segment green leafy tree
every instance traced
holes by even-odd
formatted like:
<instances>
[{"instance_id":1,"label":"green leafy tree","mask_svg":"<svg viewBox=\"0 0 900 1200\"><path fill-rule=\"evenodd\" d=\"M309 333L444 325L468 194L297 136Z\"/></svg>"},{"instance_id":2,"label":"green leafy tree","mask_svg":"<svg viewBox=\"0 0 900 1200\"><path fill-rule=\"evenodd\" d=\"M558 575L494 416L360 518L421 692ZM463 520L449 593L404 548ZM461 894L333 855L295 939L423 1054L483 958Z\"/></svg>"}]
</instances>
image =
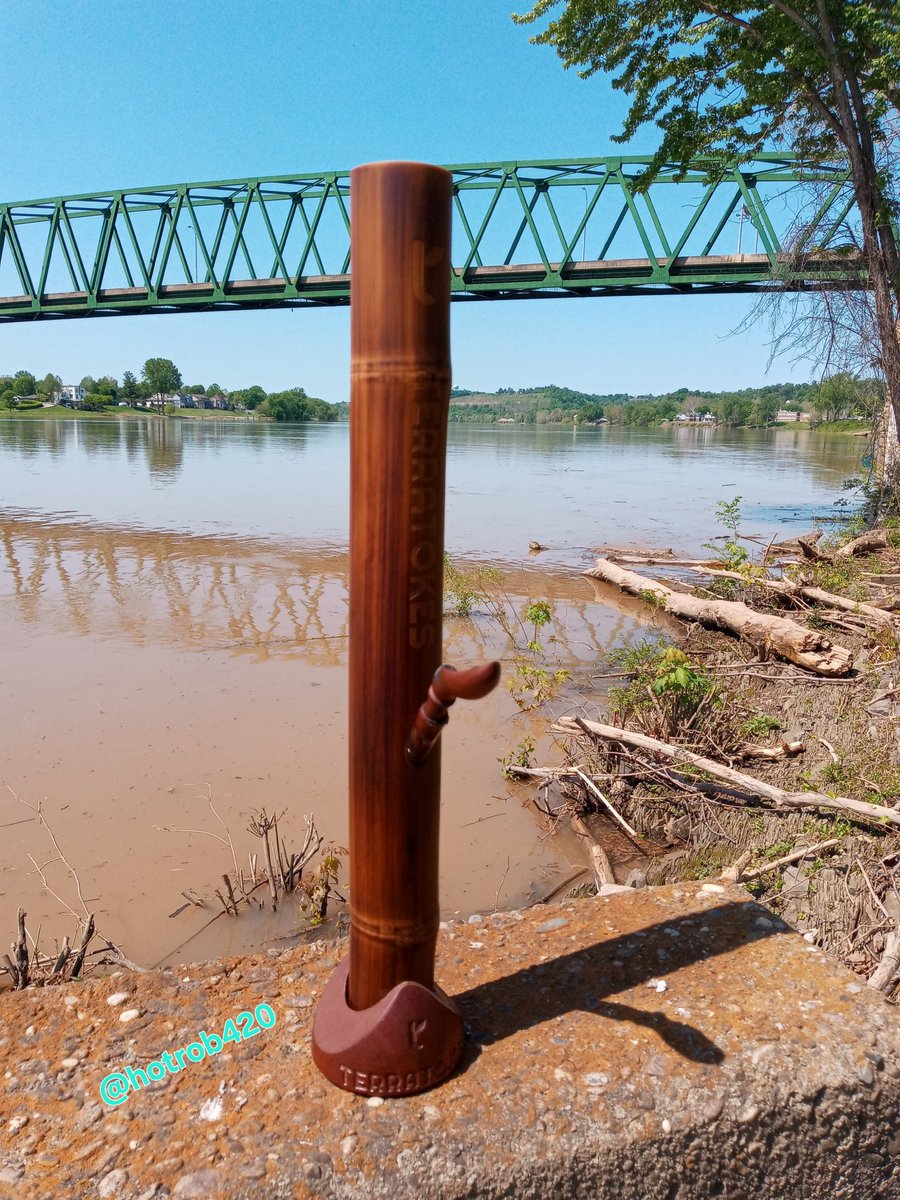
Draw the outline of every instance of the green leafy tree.
<instances>
[{"instance_id":1,"label":"green leafy tree","mask_svg":"<svg viewBox=\"0 0 900 1200\"><path fill-rule=\"evenodd\" d=\"M106 374L97 381L97 392L108 395L114 400L118 399L119 389L119 385L116 378Z\"/></svg>"},{"instance_id":2,"label":"green leafy tree","mask_svg":"<svg viewBox=\"0 0 900 1200\"><path fill-rule=\"evenodd\" d=\"M647 186L665 162L685 165L698 156L712 157L711 171L775 145L788 145L810 162L840 159L848 164L860 220L862 251L874 302L878 355L896 423L900 429L900 254L892 221L898 216L896 154L900 132L900 40L896 2L883 0L545 0L537 0L530 12L513 18L521 24L554 18L531 40L554 47L566 67L577 67L583 79L602 71L613 74L613 86L631 98L629 111L617 142L629 141L644 124L656 124L663 138L642 183Z\"/></svg>"},{"instance_id":3,"label":"green leafy tree","mask_svg":"<svg viewBox=\"0 0 900 1200\"><path fill-rule=\"evenodd\" d=\"M37 391L37 384L35 378L30 372L24 371L18 371L15 376L12 383L13 391L16 396L21 398L34 396Z\"/></svg>"},{"instance_id":4,"label":"green leafy tree","mask_svg":"<svg viewBox=\"0 0 900 1200\"><path fill-rule=\"evenodd\" d=\"M338 419L339 413L337 407L317 398L307 396L303 388L293 388L282 392L269 395L259 408L261 415L268 416L277 421L301 422L308 421L333 421Z\"/></svg>"},{"instance_id":5,"label":"green leafy tree","mask_svg":"<svg viewBox=\"0 0 900 1200\"><path fill-rule=\"evenodd\" d=\"M253 385L247 388L239 390L231 393L231 400L236 404L242 404L249 410L254 410L260 407L264 403L267 398L267 394L263 388L257 385Z\"/></svg>"},{"instance_id":6,"label":"green leafy tree","mask_svg":"<svg viewBox=\"0 0 900 1200\"><path fill-rule=\"evenodd\" d=\"M98 392L99 388L98 382L92 376L88 375L83 377L79 385L84 391L86 395Z\"/></svg>"},{"instance_id":7,"label":"green leafy tree","mask_svg":"<svg viewBox=\"0 0 900 1200\"><path fill-rule=\"evenodd\" d=\"M844 373L839 373L823 380L816 390L812 398L813 410L820 421L835 421L856 417L871 418L879 403L879 391L876 381L858 380Z\"/></svg>"},{"instance_id":8,"label":"green leafy tree","mask_svg":"<svg viewBox=\"0 0 900 1200\"><path fill-rule=\"evenodd\" d=\"M37 393L40 399L45 402L51 401L55 395L58 395L62 385L62 379L57 375L49 373L37 384Z\"/></svg>"},{"instance_id":9,"label":"green leafy tree","mask_svg":"<svg viewBox=\"0 0 900 1200\"><path fill-rule=\"evenodd\" d=\"M149 395L154 396L157 408L161 411L165 402L162 396L176 391L182 387L182 380L181 373L171 360L164 358L150 358L144 364L142 371L142 377L149 390Z\"/></svg>"}]
</instances>

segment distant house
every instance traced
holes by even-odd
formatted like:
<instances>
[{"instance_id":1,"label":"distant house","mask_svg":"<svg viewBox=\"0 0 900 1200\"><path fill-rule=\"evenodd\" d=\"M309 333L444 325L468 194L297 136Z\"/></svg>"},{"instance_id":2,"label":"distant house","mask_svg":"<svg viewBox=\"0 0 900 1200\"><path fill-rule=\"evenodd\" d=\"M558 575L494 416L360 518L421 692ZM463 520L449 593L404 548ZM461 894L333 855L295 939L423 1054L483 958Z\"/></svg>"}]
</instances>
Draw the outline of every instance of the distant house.
<instances>
[{"instance_id":1,"label":"distant house","mask_svg":"<svg viewBox=\"0 0 900 1200\"><path fill-rule=\"evenodd\" d=\"M220 392L214 395L206 397L206 407L223 410L229 409L229 402L226 396Z\"/></svg>"},{"instance_id":2,"label":"distant house","mask_svg":"<svg viewBox=\"0 0 900 1200\"><path fill-rule=\"evenodd\" d=\"M804 421L808 422L810 419L810 414L801 411L791 410L780 410L776 416L777 423L794 423L800 421Z\"/></svg>"},{"instance_id":3,"label":"distant house","mask_svg":"<svg viewBox=\"0 0 900 1200\"><path fill-rule=\"evenodd\" d=\"M78 385L62 385L57 394L57 398L59 403L65 406L72 407L78 407L82 405L85 398L85 392L83 388Z\"/></svg>"},{"instance_id":4,"label":"distant house","mask_svg":"<svg viewBox=\"0 0 900 1200\"><path fill-rule=\"evenodd\" d=\"M676 414L675 419L677 422L690 423L703 423L708 424L717 422L714 414L710 412L702 413L695 411L687 413L682 413Z\"/></svg>"}]
</instances>

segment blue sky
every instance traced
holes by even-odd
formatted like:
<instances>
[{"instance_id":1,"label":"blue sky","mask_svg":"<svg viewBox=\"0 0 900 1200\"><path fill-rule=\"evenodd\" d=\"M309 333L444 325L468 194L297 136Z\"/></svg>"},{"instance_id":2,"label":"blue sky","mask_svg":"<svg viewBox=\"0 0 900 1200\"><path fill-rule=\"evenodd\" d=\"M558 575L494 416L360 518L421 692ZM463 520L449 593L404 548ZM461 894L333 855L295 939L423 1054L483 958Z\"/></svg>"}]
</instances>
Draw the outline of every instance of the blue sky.
<instances>
[{"instance_id":1,"label":"blue sky","mask_svg":"<svg viewBox=\"0 0 900 1200\"><path fill-rule=\"evenodd\" d=\"M622 153L610 138L621 127L625 101L599 76L585 82L563 69L552 49L529 45L529 30L511 22L516 0L351 0L313 3L308 0L124 0L4 1L7 61L32 65L35 82L5 114L2 199L7 201L143 185L346 168L367 161L396 157L450 163ZM454 378L461 386L490 389L553 382L593 392L659 392L682 386L711 390L810 377L811 365L776 361L769 373L766 327L729 337L750 309L745 298L678 297L453 305ZM174 358L186 381L277 389L297 384L332 401L348 398L349 310L341 309L179 315L5 325L0 332L0 370L53 370L70 382L85 374L138 372L146 357ZM646 154L654 148L655 132L647 128L626 150Z\"/></svg>"}]
</instances>

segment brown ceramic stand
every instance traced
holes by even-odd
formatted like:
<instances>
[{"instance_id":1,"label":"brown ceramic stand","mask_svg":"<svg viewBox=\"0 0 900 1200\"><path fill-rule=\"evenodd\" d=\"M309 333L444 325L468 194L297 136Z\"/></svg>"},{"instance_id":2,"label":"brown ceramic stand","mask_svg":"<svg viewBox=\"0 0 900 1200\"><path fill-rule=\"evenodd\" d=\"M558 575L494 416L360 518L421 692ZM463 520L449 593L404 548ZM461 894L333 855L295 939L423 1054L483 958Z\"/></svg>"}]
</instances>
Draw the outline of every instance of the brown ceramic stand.
<instances>
[{"instance_id":1,"label":"brown ceramic stand","mask_svg":"<svg viewBox=\"0 0 900 1200\"><path fill-rule=\"evenodd\" d=\"M405 1096L424 1091L445 1080L459 1062L464 1046L463 1020L458 1008L439 988L431 990L415 982L402 982L372 1007L361 1011L351 1009L347 1001L349 958L344 960L330 979L317 1007L313 1035L313 1058L322 1073L337 1086L364 1096Z\"/></svg>"}]
</instances>

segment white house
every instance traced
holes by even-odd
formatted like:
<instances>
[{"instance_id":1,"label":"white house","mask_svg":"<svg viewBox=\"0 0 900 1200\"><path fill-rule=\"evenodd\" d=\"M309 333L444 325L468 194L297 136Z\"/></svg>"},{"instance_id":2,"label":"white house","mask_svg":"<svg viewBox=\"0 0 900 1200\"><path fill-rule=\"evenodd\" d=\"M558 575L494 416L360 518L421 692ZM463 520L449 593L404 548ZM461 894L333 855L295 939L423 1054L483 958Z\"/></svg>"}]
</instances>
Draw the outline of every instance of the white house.
<instances>
[{"instance_id":1,"label":"white house","mask_svg":"<svg viewBox=\"0 0 900 1200\"><path fill-rule=\"evenodd\" d=\"M85 392L83 388L77 385L62 385L57 395L58 402L63 405L75 407L83 403L85 396Z\"/></svg>"}]
</instances>

